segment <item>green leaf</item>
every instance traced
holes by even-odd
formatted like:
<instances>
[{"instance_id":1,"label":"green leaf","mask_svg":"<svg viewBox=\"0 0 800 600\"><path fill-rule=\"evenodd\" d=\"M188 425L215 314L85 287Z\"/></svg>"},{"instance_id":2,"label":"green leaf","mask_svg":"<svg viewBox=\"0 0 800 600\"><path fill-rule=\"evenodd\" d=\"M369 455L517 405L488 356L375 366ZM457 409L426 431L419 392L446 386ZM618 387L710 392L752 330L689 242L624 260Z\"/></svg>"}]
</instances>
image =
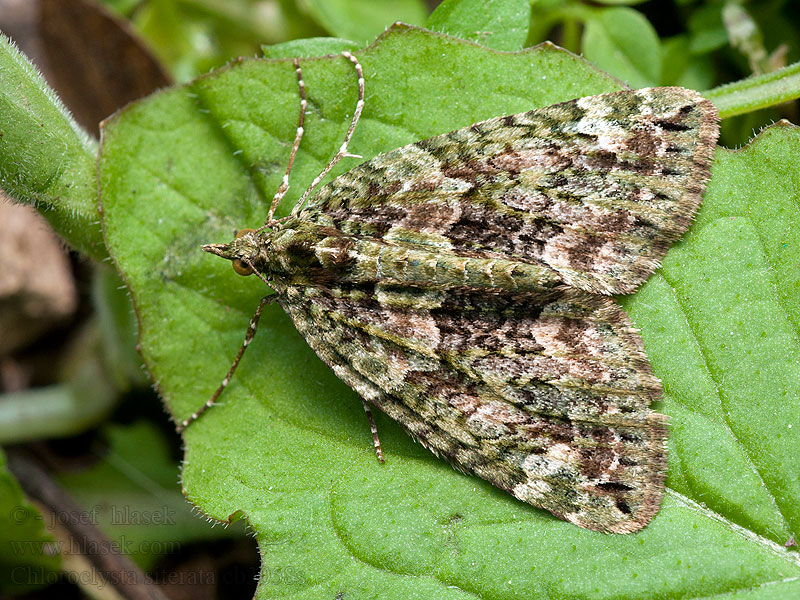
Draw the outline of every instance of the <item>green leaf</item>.
<instances>
[{"instance_id":1,"label":"green leaf","mask_svg":"<svg viewBox=\"0 0 800 600\"><path fill-rule=\"evenodd\" d=\"M135 28L179 81L185 81L223 65L233 56L252 56L261 44L277 43L292 39L324 34L324 30L305 14L300 12L295 0L275 0L268 2L249 0L181 0L140 2L131 16Z\"/></svg>"},{"instance_id":2,"label":"green leaf","mask_svg":"<svg viewBox=\"0 0 800 600\"><path fill-rule=\"evenodd\" d=\"M103 242L97 206L95 158L97 150L96 143L76 124L60 101L46 84L41 76L6 36L0 34L0 187L16 201L36 206L59 234L76 249L98 260L107 256Z\"/></svg>"},{"instance_id":3,"label":"green leaf","mask_svg":"<svg viewBox=\"0 0 800 600\"><path fill-rule=\"evenodd\" d=\"M662 69L660 85L670 86L675 85L692 89L701 90L706 89L713 85L715 74L711 57L707 55L695 56L690 53L688 37L684 35L678 35L661 41L662 57Z\"/></svg>"},{"instance_id":4,"label":"green leaf","mask_svg":"<svg viewBox=\"0 0 800 600\"><path fill-rule=\"evenodd\" d=\"M423 0L382 0L378 2L371 0L305 0L306 8L316 21L324 27L333 36L365 43L371 41L393 23L399 21L414 25L423 24L427 16L427 9Z\"/></svg>"},{"instance_id":5,"label":"green leaf","mask_svg":"<svg viewBox=\"0 0 800 600\"><path fill-rule=\"evenodd\" d=\"M446 0L429 16L426 28L473 41L483 46L497 50L508 51L520 50L524 47L528 34L531 9L530 0Z\"/></svg>"},{"instance_id":6,"label":"green leaf","mask_svg":"<svg viewBox=\"0 0 800 600\"><path fill-rule=\"evenodd\" d=\"M29 593L37 589L53 583L59 579L61 557L54 545L54 539L45 529L45 520L36 507L28 501L16 479L7 469L5 455L0 449L0 594L12 594Z\"/></svg>"},{"instance_id":7,"label":"green leaf","mask_svg":"<svg viewBox=\"0 0 800 600\"><path fill-rule=\"evenodd\" d=\"M654 28L641 13L627 7L620 7L587 12L590 17L586 20L583 38L583 47L584 55L589 61L624 81L633 89L658 84L661 77L661 54L659 40Z\"/></svg>"},{"instance_id":8,"label":"green leaf","mask_svg":"<svg viewBox=\"0 0 800 600\"><path fill-rule=\"evenodd\" d=\"M624 5L631 6L647 2L647 0L595 0L597 4L605 5L610 6Z\"/></svg>"},{"instance_id":9,"label":"green leaf","mask_svg":"<svg viewBox=\"0 0 800 600\"><path fill-rule=\"evenodd\" d=\"M354 42L337 38L323 37L318 38L310 38L298 40L292 40L284 43L261 47L264 58L287 58L317 56L324 56L328 55L339 54L344 51L355 51L361 46Z\"/></svg>"},{"instance_id":10,"label":"green leaf","mask_svg":"<svg viewBox=\"0 0 800 600\"><path fill-rule=\"evenodd\" d=\"M690 35L690 49L693 54L701 54L708 53L728 45L728 36L723 23L721 14L723 3L709 3L699 7L691 13L688 23L688 27Z\"/></svg>"},{"instance_id":11,"label":"green leaf","mask_svg":"<svg viewBox=\"0 0 800 600\"><path fill-rule=\"evenodd\" d=\"M775 453L776 475L786 485L777 510L770 506L778 490L759 491L741 461L726 463L731 442L717 451L718 434L702 449L705 438L730 413L708 409L696 416L671 398L682 381L706 385L696 371L673 371L662 366L684 335L673 315L656 315L650 324L631 306L668 393L664 408L682 430L673 435L669 492L658 516L643 531L630 536L605 535L581 529L519 502L478 479L460 474L413 442L394 421L376 414L387 463L377 463L360 401L308 348L278 306L266 308L258 333L220 403L187 430L183 481L187 496L207 514L222 520L247 516L264 554L259 597L348 598L583 597L601 598L694 597L740 592L738 598L789 597L800 590L800 559L781 545L799 529L787 499L799 505L800 495L787 478L800 454L796 434L778 428L798 423L792 369L778 375L787 393L759 398L757 422L773 412L781 416L764 451ZM249 318L265 288L257 279L237 277L226 262L200 251L199 244L229 240L235 228L259 226L283 173L296 128L299 100L291 60L245 60L184 86L167 90L126 108L104 128L99 170L108 244L131 289L139 315L142 354L172 413L182 419L198 409L221 381L241 343ZM395 27L359 54L367 82L366 108L349 150L364 157L497 115L516 113L571 98L620 89L621 85L576 57L547 45L509 55L413 28ZM341 57L301 60L309 101L304 137L282 215L340 146L355 104L356 84L351 64ZM762 168L782 169L774 173L741 171L740 154L724 152L705 212L734 193L748 197L747 182L729 188L723 174L761 177L777 193L796 196L797 158L787 151L775 163L759 158ZM787 266L800 250L790 231L800 229L796 211L779 213ZM778 368L796 367L797 340L780 334L786 353ZM773 288L796 300L797 285L772 272ZM768 379L774 366L758 363L759 379ZM352 168L360 159L344 159L335 172ZM718 360L736 360L738 345ZM734 335L751 336L757 328L752 324ZM746 416L751 396L736 409ZM667 355L652 344L652 329ZM696 483L699 472L712 492ZM714 364L716 377L728 365ZM712 280L713 293L725 282ZM742 482L735 490L721 483Z\"/></svg>"},{"instance_id":12,"label":"green leaf","mask_svg":"<svg viewBox=\"0 0 800 600\"><path fill-rule=\"evenodd\" d=\"M800 444L797 430L800 426L800 303L800 270L796 259L800 248L800 219L797 215L798 171L800 160L800 128L783 123L768 129L741 151L718 150L704 203L690 232L670 250L661 270L624 304L641 330L654 369L665 384L664 410L671 416L669 487L763 538L782 543L800 531Z\"/></svg>"}]
</instances>

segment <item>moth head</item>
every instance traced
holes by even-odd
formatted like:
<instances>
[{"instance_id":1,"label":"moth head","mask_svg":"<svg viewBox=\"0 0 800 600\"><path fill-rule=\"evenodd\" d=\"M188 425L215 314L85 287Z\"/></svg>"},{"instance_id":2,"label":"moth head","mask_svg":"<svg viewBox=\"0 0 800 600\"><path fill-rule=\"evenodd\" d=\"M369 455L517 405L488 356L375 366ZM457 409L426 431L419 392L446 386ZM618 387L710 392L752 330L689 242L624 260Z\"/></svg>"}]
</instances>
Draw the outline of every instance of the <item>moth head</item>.
<instances>
[{"instance_id":1,"label":"moth head","mask_svg":"<svg viewBox=\"0 0 800 600\"><path fill-rule=\"evenodd\" d=\"M239 275L246 276L253 274L254 270L252 266L258 255L258 239L257 232L253 229L246 228L236 232L234 240L228 244L207 244L201 247L204 251L212 253L232 261L233 270Z\"/></svg>"}]
</instances>

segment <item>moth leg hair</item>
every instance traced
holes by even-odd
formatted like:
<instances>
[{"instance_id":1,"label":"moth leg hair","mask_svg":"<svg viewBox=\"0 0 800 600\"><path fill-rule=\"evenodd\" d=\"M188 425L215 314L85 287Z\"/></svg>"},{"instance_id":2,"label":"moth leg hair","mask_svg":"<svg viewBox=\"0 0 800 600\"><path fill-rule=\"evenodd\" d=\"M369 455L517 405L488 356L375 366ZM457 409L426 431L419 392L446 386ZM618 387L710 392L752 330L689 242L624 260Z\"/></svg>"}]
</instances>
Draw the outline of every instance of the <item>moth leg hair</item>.
<instances>
[{"instance_id":1,"label":"moth leg hair","mask_svg":"<svg viewBox=\"0 0 800 600\"><path fill-rule=\"evenodd\" d=\"M275 194L272 200L264 226L268 226L273 220L274 213L289 188L289 178L304 132L304 122L308 104L306 96L306 90L299 61L296 57L293 62L298 82L300 101L300 110L295 139L291 151L288 163L280 185Z\"/></svg>"},{"instance_id":2,"label":"moth leg hair","mask_svg":"<svg viewBox=\"0 0 800 600\"><path fill-rule=\"evenodd\" d=\"M274 303L277 299L277 296L273 294L262 298L255 312L251 318L244 340L225 377L219 386L207 402L189 417L181 422L176 429L179 434L199 418L205 412L212 407L229 383L247 347L254 338L262 311L266 305Z\"/></svg>"},{"instance_id":3,"label":"moth leg hair","mask_svg":"<svg viewBox=\"0 0 800 600\"><path fill-rule=\"evenodd\" d=\"M369 405L365 399L361 398L362 404L370 425L374 448L379 462L384 463L384 459L380 440L378 434L377 428Z\"/></svg>"},{"instance_id":4,"label":"moth leg hair","mask_svg":"<svg viewBox=\"0 0 800 600\"><path fill-rule=\"evenodd\" d=\"M293 218L301 209L307 199L323 179L330 171L342 158L347 157L362 158L361 156L348 153L347 147L352 137L364 107L365 102L364 97L365 82L361 65L355 56L347 51L345 51L341 54L350 61L354 66L358 79L358 97L356 105L350 125L344 140L337 153L317 176L303 194L293 208L291 214Z\"/></svg>"}]
</instances>

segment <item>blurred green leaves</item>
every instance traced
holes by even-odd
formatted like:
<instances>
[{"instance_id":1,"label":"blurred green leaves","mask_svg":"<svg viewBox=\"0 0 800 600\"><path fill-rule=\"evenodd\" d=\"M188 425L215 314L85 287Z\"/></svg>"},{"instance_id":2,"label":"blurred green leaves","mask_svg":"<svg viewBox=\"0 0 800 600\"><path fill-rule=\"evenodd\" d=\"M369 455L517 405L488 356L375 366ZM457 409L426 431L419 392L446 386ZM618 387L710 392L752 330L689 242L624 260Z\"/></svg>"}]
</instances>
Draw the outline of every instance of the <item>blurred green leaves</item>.
<instances>
[{"instance_id":1,"label":"blurred green leaves","mask_svg":"<svg viewBox=\"0 0 800 600\"><path fill-rule=\"evenodd\" d=\"M39 510L25 496L19 484L7 468L5 453L0 448L0 532L0 594L18 594L29 592L38 587L44 587L58 580L61 558L51 534L47 533L45 526L46 522Z\"/></svg>"},{"instance_id":2,"label":"blurred green leaves","mask_svg":"<svg viewBox=\"0 0 800 600\"><path fill-rule=\"evenodd\" d=\"M486 47L504 51L515 51L526 47L530 17L530 0L444 0L427 20L426 27L432 30L475 42Z\"/></svg>"},{"instance_id":3,"label":"blurred green leaves","mask_svg":"<svg viewBox=\"0 0 800 600\"><path fill-rule=\"evenodd\" d=\"M417 0L208 0L104 0L115 10L127 16L180 81L186 81L239 56L253 56L261 48L302 38L330 36L350 41L360 48L396 21L423 26L499 50L513 51L549 40L580 55L632 87L655 85L679 85L700 90L774 70L800 60L800 20L800 14L788 0L766 2L654 0L602 0L594 3L582 0L446 0L438 5ZM721 140L732 146L747 142L758 122L767 123L787 115L787 109L769 109L757 118L744 118L726 122Z\"/></svg>"},{"instance_id":4,"label":"blurred green leaves","mask_svg":"<svg viewBox=\"0 0 800 600\"><path fill-rule=\"evenodd\" d=\"M658 85L661 80L661 49L659 40L655 30L641 13L627 7L619 7L590 12L585 24L582 45L585 57L594 64L618 77L634 88Z\"/></svg>"}]
</instances>

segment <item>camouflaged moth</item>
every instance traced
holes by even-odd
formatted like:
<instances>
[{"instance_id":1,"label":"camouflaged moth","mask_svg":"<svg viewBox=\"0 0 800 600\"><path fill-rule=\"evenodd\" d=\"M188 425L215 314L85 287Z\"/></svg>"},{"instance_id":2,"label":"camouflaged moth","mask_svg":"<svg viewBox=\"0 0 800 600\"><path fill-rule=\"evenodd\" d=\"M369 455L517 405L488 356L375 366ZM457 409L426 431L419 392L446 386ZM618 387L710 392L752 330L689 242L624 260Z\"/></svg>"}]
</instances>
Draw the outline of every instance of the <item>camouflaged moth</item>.
<instances>
[{"instance_id":1,"label":"camouflaged moth","mask_svg":"<svg viewBox=\"0 0 800 600\"><path fill-rule=\"evenodd\" d=\"M344 145L287 217L275 220L272 213L288 187L288 176L302 136L306 94L299 65L295 60L301 99L300 123L284 180L260 230L242 230L230 244L208 244L203 249L230 260L239 274L256 273L276 293L262 300L228 376L206 405L180 425L185 427L214 402L226 385L252 335L264 304L273 299L281 305L318 356L366 401L398 421L415 439L463 472L476 474L519 499L585 528L626 534L644 527L660 508L666 468L666 418L648 407L663 391L651 368L638 332L610 295L632 293L656 268L671 244L685 232L701 202L718 133L716 107L693 91L675 87L629 90L573 100L515 115L498 117L378 155L313 191L323 176L345 153L363 106L364 79L357 59L345 52L359 75L359 99Z\"/></svg>"}]
</instances>

